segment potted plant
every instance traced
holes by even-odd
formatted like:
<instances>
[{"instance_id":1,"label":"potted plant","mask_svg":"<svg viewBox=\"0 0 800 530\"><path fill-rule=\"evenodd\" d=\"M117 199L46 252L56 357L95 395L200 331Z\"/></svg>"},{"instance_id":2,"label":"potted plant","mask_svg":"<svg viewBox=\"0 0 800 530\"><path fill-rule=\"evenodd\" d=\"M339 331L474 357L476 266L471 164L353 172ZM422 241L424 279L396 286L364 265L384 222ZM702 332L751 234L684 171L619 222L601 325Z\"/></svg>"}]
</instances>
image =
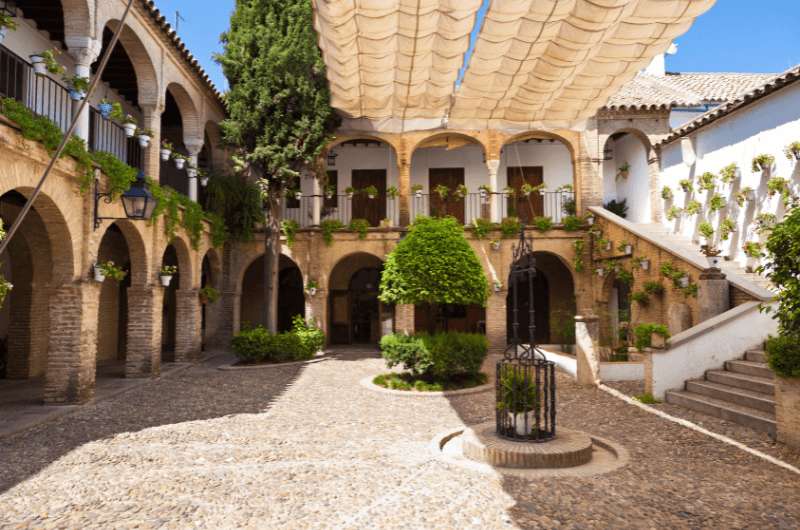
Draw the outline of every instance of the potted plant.
<instances>
[{"instance_id":1,"label":"potted plant","mask_svg":"<svg viewBox=\"0 0 800 530\"><path fill-rule=\"evenodd\" d=\"M774 156L767 154L760 154L753 158L751 170L755 173L762 172L769 172L774 164L775 161Z\"/></svg>"},{"instance_id":2,"label":"potted plant","mask_svg":"<svg viewBox=\"0 0 800 530\"><path fill-rule=\"evenodd\" d=\"M443 184L438 184L434 189L434 193L436 193L442 201L446 200L448 195L450 191L449 187Z\"/></svg>"},{"instance_id":3,"label":"potted plant","mask_svg":"<svg viewBox=\"0 0 800 530\"><path fill-rule=\"evenodd\" d=\"M510 186L506 186L503 190L503 192L506 198L510 198L514 196L516 192L514 188Z\"/></svg>"},{"instance_id":4,"label":"potted plant","mask_svg":"<svg viewBox=\"0 0 800 530\"><path fill-rule=\"evenodd\" d=\"M647 258L637 257L633 259L633 261L634 265L638 267L640 269L644 271L648 271L650 267L650 260Z\"/></svg>"},{"instance_id":5,"label":"potted plant","mask_svg":"<svg viewBox=\"0 0 800 530\"><path fill-rule=\"evenodd\" d=\"M85 77L75 75L65 79L71 88L70 87L69 94L70 98L74 101L79 101L85 98L90 84L89 79Z\"/></svg>"},{"instance_id":6,"label":"potted plant","mask_svg":"<svg viewBox=\"0 0 800 530\"><path fill-rule=\"evenodd\" d=\"M204 286L199 291L199 295L200 303L204 305L211 303L215 303L220 298L220 294L218 290L211 286Z\"/></svg>"},{"instance_id":7,"label":"potted plant","mask_svg":"<svg viewBox=\"0 0 800 530\"><path fill-rule=\"evenodd\" d=\"M378 193L378 190L376 186L372 185L366 187L363 191L367 195L369 199L375 199Z\"/></svg>"},{"instance_id":8,"label":"potted plant","mask_svg":"<svg viewBox=\"0 0 800 530\"><path fill-rule=\"evenodd\" d=\"M715 231L712 225L706 221L702 221L698 226L698 233L702 236L706 243L711 243Z\"/></svg>"},{"instance_id":9,"label":"potted plant","mask_svg":"<svg viewBox=\"0 0 800 530\"><path fill-rule=\"evenodd\" d=\"M613 242L605 238L600 238L598 241L598 246L601 250L606 251L610 251L613 247Z\"/></svg>"},{"instance_id":10,"label":"potted plant","mask_svg":"<svg viewBox=\"0 0 800 530\"><path fill-rule=\"evenodd\" d=\"M547 192L546 184L542 183L534 187L534 191L538 192L540 196L545 197L545 196Z\"/></svg>"},{"instance_id":11,"label":"potted plant","mask_svg":"<svg viewBox=\"0 0 800 530\"><path fill-rule=\"evenodd\" d=\"M619 244L618 249L621 252L625 255L631 255L633 250L633 246L629 243L625 241L624 241Z\"/></svg>"},{"instance_id":12,"label":"potted plant","mask_svg":"<svg viewBox=\"0 0 800 530\"><path fill-rule=\"evenodd\" d=\"M585 217L585 221L588 227L589 226L593 226L595 222L595 218L594 214L590 213Z\"/></svg>"},{"instance_id":13,"label":"potted plant","mask_svg":"<svg viewBox=\"0 0 800 530\"><path fill-rule=\"evenodd\" d=\"M0 12L0 43L2 43L7 35L8 31L16 30L17 26L15 21L12 15L5 13Z\"/></svg>"},{"instance_id":14,"label":"potted plant","mask_svg":"<svg viewBox=\"0 0 800 530\"><path fill-rule=\"evenodd\" d=\"M209 177L208 173L204 170L201 169L197 169L197 174L199 178L199 181L202 187L206 187L209 181Z\"/></svg>"},{"instance_id":15,"label":"potted plant","mask_svg":"<svg viewBox=\"0 0 800 530\"><path fill-rule=\"evenodd\" d=\"M189 161L186 166L187 176L189 178L196 178L198 174L198 171L194 164L190 161Z\"/></svg>"},{"instance_id":16,"label":"potted plant","mask_svg":"<svg viewBox=\"0 0 800 530\"><path fill-rule=\"evenodd\" d=\"M336 186L332 184L328 184L324 186L323 191L324 195L326 199L332 199L336 192Z\"/></svg>"},{"instance_id":17,"label":"potted plant","mask_svg":"<svg viewBox=\"0 0 800 530\"><path fill-rule=\"evenodd\" d=\"M319 287L316 281L312 279L310 279L307 283L305 287L305 290L308 295L312 297L316 294Z\"/></svg>"},{"instance_id":18,"label":"potted plant","mask_svg":"<svg viewBox=\"0 0 800 530\"><path fill-rule=\"evenodd\" d=\"M719 176L721 181L726 184L731 184L736 180L738 173L738 167L736 163L732 163L720 170Z\"/></svg>"},{"instance_id":19,"label":"potted plant","mask_svg":"<svg viewBox=\"0 0 800 530\"><path fill-rule=\"evenodd\" d=\"M30 60L36 75L46 75L48 72L54 75L62 75L65 71L64 67L59 64L55 57L61 53L56 49L51 49L30 56Z\"/></svg>"},{"instance_id":20,"label":"potted plant","mask_svg":"<svg viewBox=\"0 0 800 530\"><path fill-rule=\"evenodd\" d=\"M599 277L604 277L606 272L604 268L602 267L597 267L595 270L596 275Z\"/></svg>"},{"instance_id":21,"label":"potted plant","mask_svg":"<svg viewBox=\"0 0 800 530\"><path fill-rule=\"evenodd\" d=\"M735 196L735 199L739 207L744 207L745 202L753 202L755 195L753 188L749 187L745 187L738 191Z\"/></svg>"},{"instance_id":22,"label":"potted plant","mask_svg":"<svg viewBox=\"0 0 800 530\"><path fill-rule=\"evenodd\" d=\"M704 191L713 191L716 186L716 175L710 172L706 172L699 176L698 180L699 188Z\"/></svg>"},{"instance_id":23,"label":"potted plant","mask_svg":"<svg viewBox=\"0 0 800 530\"><path fill-rule=\"evenodd\" d=\"M177 152L174 152L172 156L175 166L179 170L183 170L188 159L185 155Z\"/></svg>"},{"instance_id":24,"label":"potted plant","mask_svg":"<svg viewBox=\"0 0 800 530\"><path fill-rule=\"evenodd\" d=\"M494 280L493 283L493 289L495 293L499 293L502 291L503 285L499 280Z\"/></svg>"},{"instance_id":25,"label":"potted plant","mask_svg":"<svg viewBox=\"0 0 800 530\"><path fill-rule=\"evenodd\" d=\"M523 197L528 197L534 190L536 188L532 185L526 182L520 188L520 192Z\"/></svg>"},{"instance_id":26,"label":"potted plant","mask_svg":"<svg viewBox=\"0 0 800 530\"><path fill-rule=\"evenodd\" d=\"M114 104L106 98L102 98L98 105L98 111L100 112L101 116L104 120L108 120L111 116L114 109Z\"/></svg>"},{"instance_id":27,"label":"potted plant","mask_svg":"<svg viewBox=\"0 0 800 530\"><path fill-rule=\"evenodd\" d=\"M789 181L782 177L771 177L767 182L767 187L769 197L775 196L779 192L782 196L787 189L789 185Z\"/></svg>"},{"instance_id":28,"label":"potted plant","mask_svg":"<svg viewBox=\"0 0 800 530\"><path fill-rule=\"evenodd\" d=\"M122 281L128 273L121 268L115 265L113 261L108 261L95 264L94 269L94 279L98 282L103 282L106 278L118 281Z\"/></svg>"},{"instance_id":29,"label":"potted plant","mask_svg":"<svg viewBox=\"0 0 800 530\"><path fill-rule=\"evenodd\" d=\"M173 145L167 140L165 139L161 141L160 156L162 161L168 161L170 158L174 149Z\"/></svg>"},{"instance_id":30,"label":"potted plant","mask_svg":"<svg viewBox=\"0 0 800 530\"><path fill-rule=\"evenodd\" d=\"M134 136L137 129L137 120L131 115L127 113L122 120L122 126L125 132L126 137L130 138Z\"/></svg>"},{"instance_id":31,"label":"potted plant","mask_svg":"<svg viewBox=\"0 0 800 530\"><path fill-rule=\"evenodd\" d=\"M416 184L411 186L411 191L415 196L416 198L421 199L423 195L423 186L420 184Z\"/></svg>"},{"instance_id":32,"label":"potted plant","mask_svg":"<svg viewBox=\"0 0 800 530\"><path fill-rule=\"evenodd\" d=\"M391 186L387 188L386 193L387 197L391 199L395 199L399 194L399 189L395 186Z\"/></svg>"},{"instance_id":33,"label":"potted plant","mask_svg":"<svg viewBox=\"0 0 800 530\"><path fill-rule=\"evenodd\" d=\"M138 139L139 144L143 149L148 147L153 136L153 133L151 129L137 129L135 133Z\"/></svg>"},{"instance_id":34,"label":"potted plant","mask_svg":"<svg viewBox=\"0 0 800 530\"><path fill-rule=\"evenodd\" d=\"M347 195L348 199L352 199L356 191L354 187L350 186L348 186L345 190L345 194Z\"/></svg>"},{"instance_id":35,"label":"potted plant","mask_svg":"<svg viewBox=\"0 0 800 530\"><path fill-rule=\"evenodd\" d=\"M721 210L727 206L727 201L722 195L716 194L711 197L709 203L709 207L710 211L715 212Z\"/></svg>"},{"instance_id":36,"label":"potted plant","mask_svg":"<svg viewBox=\"0 0 800 530\"><path fill-rule=\"evenodd\" d=\"M483 184L485 185L480 185L478 189L480 197L484 202L488 201L489 196L491 193L491 187L488 185Z\"/></svg>"},{"instance_id":37,"label":"potted plant","mask_svg":"<svg viewBox=\"0 0 800 530\"><path fill-rule=\"evenodd\" d=\"M294 199L299 200L302 198L302 191L298 188L286 188L285 193L284 193L286 198ZM193 169L190 165L190 170Z\"/></svg>"},{"instance_id":38,"label":"potted plant","mask_svg":"<svg viewBox=\"0 0 800 530\"><path fill-rule=\"evenodd\" d=\"M709 242L701 247L701 251L706 257L708 264L709 268L719 268L719 264L721 260L721 251Z\"/></svg>"},{"instance_id":39,"label":"potted plant","mask_svg":"<svg viewBox=\"0 0 800 530\"><path fill-rule=\"evenodd\" d=\"M617 181L620 178L627 179L629 175L631 167L629 163L627 161L621 165L618 169L617 177Z\"/></svg>"},{"instance_id":40,"label":"potted plant","mask_svg":"<svg viewBox=\"0 0 800 530\"><path fill-rule=\"evenodd\" d=\"M679 185L684 193L690 193L694 191L694 187L692 181L689 179L682 179L679 181Z\"/></svg>"},{"instance_id":41,"label":"potted plant","mask_svg":"<svg viewBox=\"0 0 800 530\"><path fill-rule=\"evenodd\" d=\"M531 435L535 419L535 410L539 409L540 403L537 385L530 375L513 369L506 369L501 373L499 382L500 392L500 397L497 407L508 415L510 421L514 424L515 432L521 436Z\"/></svg>"},{"instance_id":42,"label":"potted plant","mask_svg":"<svg viewBox=\"0 0 800 530\"><path fill-rule=\"evenodd\" d=\"M459 184L454 191L454 196L459 199L462 199L467 196L469 192L467 186L463 184Z\"/></svg>"},{"instance_id":43,"label":"potted plant","mask_svg":"<svg viewBox=\"0 0 800 530\"><path fill-rule=\"evenodd\" d=\"M699 214L702 208L702 204L696 200L692 200L687 203L684 212L688 215L695 215Z\"/></svg>"},{"instance_id":44,"label":"potted plant","mask_svg":"<svg viewBox=\"0 0 800 530\"><path fill-rule=\"evenodd\" d=\"M664 201L669 201L673 200L674 196L672 189L668 186L664 186L661 192L661 196Z\"/></svg>"},{"instance_id":45,"label":"potted plant","mask_svg":"<svg viewBox=\"0 0 800 530\"><path fill-rule=\"evenodd\" d=\"M787 159L792 160L800 161L800 141L793 141L785 148L784 152Z\"/></svg>"},{"instance_id":46,"label":"potted plant","mask_svg":"<svg viewBox=\"0 0 800 530\"><path fill-rule=\"evenodd\" d=\"M169 287L173 277L178 271L178 267L174 265L163 265L159 273L160 280L163 287Z\"/></svg>"},{"instance_id":47,"label":"potted plant","mask_svg":"<svg viewBox=\"0 0 800 530\"><path fill-rule=\"evenodd\" d=\"M391 228L392 224L392 220L388 218L383 218L380 222L380 227L383 228Z\"/></svg>"},{"instance_id":48,"label":"potted plant","mask_svg":"<svg viewBox=\"0 0 800 530\"><path fill-rule=\"evenodd\" d=\"M500 240L495 240L497 239L490 241L491 248L496 251L500 250L501 246L501 244Z\"/></svg>"}]
</instances>

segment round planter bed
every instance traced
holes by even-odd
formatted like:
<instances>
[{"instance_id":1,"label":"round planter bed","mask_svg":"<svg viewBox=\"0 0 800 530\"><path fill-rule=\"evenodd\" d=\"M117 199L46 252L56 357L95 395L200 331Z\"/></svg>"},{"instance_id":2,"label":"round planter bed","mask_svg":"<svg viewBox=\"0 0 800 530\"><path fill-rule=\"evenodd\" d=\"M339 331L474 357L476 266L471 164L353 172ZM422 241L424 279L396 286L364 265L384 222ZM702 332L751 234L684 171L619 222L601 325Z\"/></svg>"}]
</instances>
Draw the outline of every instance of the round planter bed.
<instances>
[{"instance_id":1,"label":"round planter bed","mask_svg":"<svg viewBox=\"0 0 800 530\"><path fill-rule=\"evenodd\" d=\"M272 368L307 364L311 364L324 361L335 356L327 352L307 360L283 362L281 363L264 363L242 364L237 361L233 363L225 364L216 368L219 370L227 371L250 370L256 370Z\"/></svg>"},{"instance_id":2,"label":"round planter bed","mask_svg":"<svg viewBox=\"0 0 800 530\"><path fill-rule=\"evenodd\" d=\"M490 380L483 384L466 388L441 391L421 391L412 389L408 390L404 390L392 389L381 386L373 382L377 375L372 375L362 379L359 384L370 390L385 394L410 397L443 397L475 394L484 392L494 390L495 386L494 382ZM388 375L392 373L378 374L379 375Z\"/></svg>"}]
</instances>

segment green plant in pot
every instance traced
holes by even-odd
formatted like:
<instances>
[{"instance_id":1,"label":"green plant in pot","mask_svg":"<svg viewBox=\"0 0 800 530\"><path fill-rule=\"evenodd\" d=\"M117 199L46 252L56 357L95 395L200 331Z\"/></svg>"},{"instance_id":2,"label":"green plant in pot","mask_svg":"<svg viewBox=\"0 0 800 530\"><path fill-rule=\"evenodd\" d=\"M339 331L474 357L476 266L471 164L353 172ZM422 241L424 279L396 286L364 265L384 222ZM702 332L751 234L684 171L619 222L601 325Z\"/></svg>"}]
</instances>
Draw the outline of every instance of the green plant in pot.
<instances>
[{"instance_id":1,"label":"green plant in pot","mask_svg":"<svg viewBox=\"0 0 800 530\"><path fill-rule=\"evenodd\" d=\"M220 296L220 292L212 286L204 286L199 291L199 297L201 304L205 305L210 303L214 303L219 300Z\"/></svg>"},{"instance_id":2,"label":"green plant in pot","mask_svg":"<svg viewBox=\"0 0 800 530\"><path fill-rule=\"evenodd\" d=\"M163 265L160 270L159 275L160 280L163 287L169 287L174 275L178 273L178 267L175 265Z\"/></svg>"},{"instance_id":3,"label":"green plant in pot","mask_svg":"<svg viewBox=\"0 0 800 530\"><path fill-rule=\"evenodd\" d=\"M531 435L535 424L535 412L540 406L540 400L537 386L531 374L512 366L506 366L500 376L498 409L508 415L515 428L516 434L523 436Z\"/></svg>"},{"instance_id":4,"label":"green plant in pot","mask_svg":"<svg viewBox=\"0 0 800 530\"><path fill-rule=\"evenodd\" d=\"M450 192L450 188L443 184L439 184L434 188L434 192L442 201L446 200Z\"/></svg>"},{"instance_id":5,"label":"green plant in pot","mask_svg":"<svg viewBox=\"0 0 800 530\"><path fill-rule=\"evenodd\" d=\"M363 191L367 195L369 199L373 199L377 197L378 191L377 187L373 185L371 185L366 187Z\"/></svg>"},{"instance_id":6,"label":"green plant in pot","mask_svg":"<svg viewBox=\"0 0 800 530\"><path fill-rule=\"evenodd\" d=\"M9 14L0 12L0 43L2 43L7 35L9 31L14 31L17 27L16 22L13 17Z\"/></svg>"}]
</instances>

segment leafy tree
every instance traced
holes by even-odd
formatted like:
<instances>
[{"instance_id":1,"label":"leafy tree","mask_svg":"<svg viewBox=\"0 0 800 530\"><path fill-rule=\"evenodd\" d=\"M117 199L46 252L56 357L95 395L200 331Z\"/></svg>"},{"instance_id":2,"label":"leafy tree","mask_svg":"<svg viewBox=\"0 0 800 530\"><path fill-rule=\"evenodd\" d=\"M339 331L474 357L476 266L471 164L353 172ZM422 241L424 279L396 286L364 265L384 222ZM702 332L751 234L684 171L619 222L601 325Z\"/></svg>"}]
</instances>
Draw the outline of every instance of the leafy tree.
<instances>
[{"instance_id":1,"label":"leafy tree","mask_svg":"<svg viewBox=\"0 0 800 530\"><path fill-rule=\"evenodd\" d=\"M453 217L441 218L418 217L406 236L388 256L382 274L379 299L386 303L409 304L449 304L466 305L477 304L485 307L488 293L488 285L480 262L464 236L463 228Z\"/></svg>"},{"instance_id":2,"label":"leafy tree","mask_svg":"<svg viewBox=\"0 0 800 530\"><path fill-rule=\"evenodd\" d=\"M783 221L773 228L766 243L767 257L761 269L779 290L777 297L778 307L775 313L775 317L778 321L781 335L800 337L800 276L798 272L800 268L800 208L793 208L786 216Z\"/></svg>"},{"instance_id":3,"label":"leafy tree","mask_svg":"<svg viewBox=\"0 0 800 530\"><path fill-rule=\"evenodd\" d=\"M280 228L280 198L287 186L294 187L299 176L312 173L320 154L339 122L330 105L330 96L324 66L313 27L313 14L311 2L307 0L237 0L228 31L221 36L225 51L216 57L229 81L230 89L225 98L229 118L222 123L223 138L238 149L235 161L239 170L249 178L258 180L266 206L265 264L266 290L265 319L268 329L275 332L277 325L277 281Z\"/></svg>"}]
</instances>

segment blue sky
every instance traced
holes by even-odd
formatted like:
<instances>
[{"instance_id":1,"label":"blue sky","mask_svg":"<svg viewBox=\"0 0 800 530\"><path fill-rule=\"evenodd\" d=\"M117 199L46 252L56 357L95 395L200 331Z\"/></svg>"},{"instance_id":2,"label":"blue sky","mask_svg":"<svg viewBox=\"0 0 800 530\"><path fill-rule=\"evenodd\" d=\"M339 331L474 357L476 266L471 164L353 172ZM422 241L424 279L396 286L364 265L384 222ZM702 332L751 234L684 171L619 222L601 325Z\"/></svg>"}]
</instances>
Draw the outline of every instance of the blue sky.
<instances>
[{"instance_id":1,"label":"blue sky","mask_svg":"<svg viewBox=\"0 0 800 530\"><path fill-rule=\"evenodd\" d=\"M677 71L779 72L800 63L800 12L797 0L763 0L756 2L749 0L717 0L717 4L708 12L699 18L687 34L677 39L679 54L667 58L667 70ZM221 50L219 35L227 29L229 16L234 7L235 0L157 0L158 7L174 26L176 9L185 20L180 22L179 34L221 91L227 87L220 68L212 59L212 54Z\"/></svg>"}]
</instances>

